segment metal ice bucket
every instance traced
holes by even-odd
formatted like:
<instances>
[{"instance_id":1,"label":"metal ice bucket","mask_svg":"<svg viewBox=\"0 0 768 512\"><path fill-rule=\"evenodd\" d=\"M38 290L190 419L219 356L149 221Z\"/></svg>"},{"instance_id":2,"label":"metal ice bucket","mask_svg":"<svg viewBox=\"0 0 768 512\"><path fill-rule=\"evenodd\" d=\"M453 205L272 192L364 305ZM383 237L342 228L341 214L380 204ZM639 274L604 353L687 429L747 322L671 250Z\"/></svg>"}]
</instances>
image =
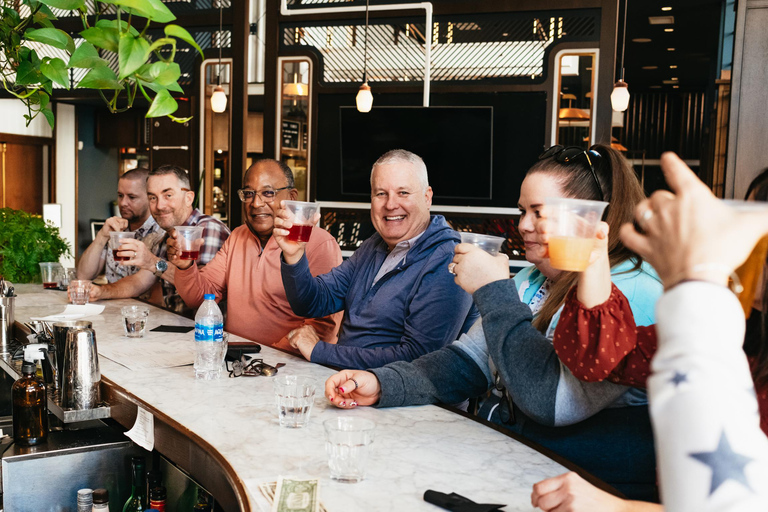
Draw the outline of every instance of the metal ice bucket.
<instances>
[{"instance_id":1,"label":"metal ice bucket","mask_svg":"<svg viewBox=\"0 0 768 512\"><path fill-rule=\"evenodd\" d=\"M92 322L83 320L74 320L68 321L54 322L52 328L53 332L54 344L56 348L55 361L56 366L55 371L55 388L61 390L63 385L64 364L67 334L71 329L75 329L92 328Z\"/></svg>"},{"instance_id":2,"label":"metal ice bucket","mask_svg":"<svg viewBox=\"0 0 768 512\"><path fill-rule=\"evenodd\" d=\"M62 408L79 410L84 409L90 409L96 407L100 400L100 374L95 334L94 330L89 328L74 328L67 331L64 357L64 368L62 378L62 390L61 394Z\"/></svg>"},{"instance_id":3,"label":"metal ice bucket","mask_svg":"<svg viewBox=\"0 0 768 512\"><path fill-rule=\"evenodd\" d=\"M2 354L6 354L10 353L10 345L14 342L13 329L15 318L15 296L11 297L0 296L0 351Z\"/></svg>"}]
</instances>

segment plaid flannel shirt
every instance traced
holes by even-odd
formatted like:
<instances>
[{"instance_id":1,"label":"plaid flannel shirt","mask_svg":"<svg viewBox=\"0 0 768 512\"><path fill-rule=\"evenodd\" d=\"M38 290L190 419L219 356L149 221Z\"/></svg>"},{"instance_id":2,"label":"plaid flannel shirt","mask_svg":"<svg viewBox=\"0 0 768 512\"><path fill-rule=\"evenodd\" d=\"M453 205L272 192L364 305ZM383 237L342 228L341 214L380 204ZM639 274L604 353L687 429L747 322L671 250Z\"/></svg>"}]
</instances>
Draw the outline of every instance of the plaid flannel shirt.
<instances>
[{"instance_id":1,"label":"plaid flannel shirt","mask_svg":"<svg viewBox=\"0 0 768 512\"><path fill-rule=\"evenodd\" d=\"M218 219L201 213L198 209L195 209L182 226L204 226L203 237L204 242L200 250L199 258L195 261L200 268L211 261L230 235L230 229ZM176 290L175 286L162 279L164 301L166 307L178 313L189 312L189 310ZM159 257L167 260L167 233L155 254Z\"/></svg>"}]
</instances>

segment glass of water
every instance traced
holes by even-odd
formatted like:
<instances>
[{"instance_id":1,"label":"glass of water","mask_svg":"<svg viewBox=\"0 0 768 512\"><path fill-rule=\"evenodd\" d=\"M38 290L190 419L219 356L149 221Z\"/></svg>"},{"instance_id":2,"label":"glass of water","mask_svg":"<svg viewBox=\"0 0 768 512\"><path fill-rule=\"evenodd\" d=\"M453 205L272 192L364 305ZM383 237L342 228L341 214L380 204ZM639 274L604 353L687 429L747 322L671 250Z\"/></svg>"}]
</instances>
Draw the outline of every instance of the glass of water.
<instances>
[{"instance_id":1,"label":"glass of water","mask_svg":"<svg viewBox=\"0 0 768 512\"><path fill-rule=\"evenodd\" d=\"M375 422L366 419L354 417L338 417L334 419L327 420L323 423L326 436L326 451L328 455L331 478L340 482L355 483L364 479L366 472L367 463L370 447L374 440Z\"/></svg>"},{"instance_id":2,"label":"glass of water","mask_svg":"<svg viewBox=\"0 0 768 512\"><path fill-rule=\"evenodd\" d=\"M277 410L280 426L288 428L302 428L308 425L318 382L310 377L290 375L277 375L273 381Z\"/></svg>"},{"instance_id":3,"label":"glass of water","mask_svg":"<svg viewBox=\"0 0 768 512\"><path fill-rule=\"evenodd\" d=\"M149 307L145 306L127 306L120 309L124 323L125 335L130 338L137 338L144 337L145 333L147 319L149 314Z\"/></svg>"}]
</instances>

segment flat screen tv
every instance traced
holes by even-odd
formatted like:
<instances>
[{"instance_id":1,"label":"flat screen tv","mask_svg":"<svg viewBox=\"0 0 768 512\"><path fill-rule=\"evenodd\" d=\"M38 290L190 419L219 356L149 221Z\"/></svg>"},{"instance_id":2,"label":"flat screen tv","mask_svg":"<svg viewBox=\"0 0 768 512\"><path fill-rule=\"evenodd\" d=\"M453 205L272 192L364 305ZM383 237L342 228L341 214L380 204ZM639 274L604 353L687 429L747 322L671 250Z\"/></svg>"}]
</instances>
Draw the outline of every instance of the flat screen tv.
<instances>
[{"instance_id":1,"label":"flat screen tv","mask_svg":"<svg viewBox=\"0 0 768 512\"><path fill-rule=\"evenodd\" d=\"M341 106L340 111L340 143L341 191L343 196L366 201L370 198L370 173L372 165L380 156L392 149L406 149L422 157L427 167L430 184L434 192L433 203L440 203L441 199L451 200L488 201L492 199L493 179L493 107L375 107L368 113L360 113L353 107Z\"/></svg>"}]
</instances>

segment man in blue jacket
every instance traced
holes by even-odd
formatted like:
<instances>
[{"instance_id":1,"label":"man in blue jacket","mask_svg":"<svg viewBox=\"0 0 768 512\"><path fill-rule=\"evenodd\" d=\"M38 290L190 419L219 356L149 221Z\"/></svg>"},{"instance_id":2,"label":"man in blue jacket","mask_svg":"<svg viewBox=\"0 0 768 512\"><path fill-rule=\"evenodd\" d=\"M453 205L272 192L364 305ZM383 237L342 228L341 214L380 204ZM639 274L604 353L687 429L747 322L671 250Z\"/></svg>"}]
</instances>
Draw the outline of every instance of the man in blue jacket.
<instances>
[{"instance_id":1,"label":"man in blue jacket","mask_svg":"<svg viewBox=\"0 0 768 512\"><path fill-rule=\"evenodd\" d=\"M479 316L470 296L455 284L448 267L460 238L441 216L429 216L433 191L428 183L426 166L419 156L405 150L392 150L376 160L371 173L371 219L377 233L365 241L350 258L327 274L313 277L309 271L303 243L289 241L286 237L291 226L290 215L282 209L276 217L273 236L283 251L282 278L288 300L294 312L305 317L319 317L345 310L337 345L320 340L312 327L305 326L289 333L289 341L309 361L346 368L376 368L393 361L410 361L450 343L469 328Z\"/></svg>"}]
</instances>

